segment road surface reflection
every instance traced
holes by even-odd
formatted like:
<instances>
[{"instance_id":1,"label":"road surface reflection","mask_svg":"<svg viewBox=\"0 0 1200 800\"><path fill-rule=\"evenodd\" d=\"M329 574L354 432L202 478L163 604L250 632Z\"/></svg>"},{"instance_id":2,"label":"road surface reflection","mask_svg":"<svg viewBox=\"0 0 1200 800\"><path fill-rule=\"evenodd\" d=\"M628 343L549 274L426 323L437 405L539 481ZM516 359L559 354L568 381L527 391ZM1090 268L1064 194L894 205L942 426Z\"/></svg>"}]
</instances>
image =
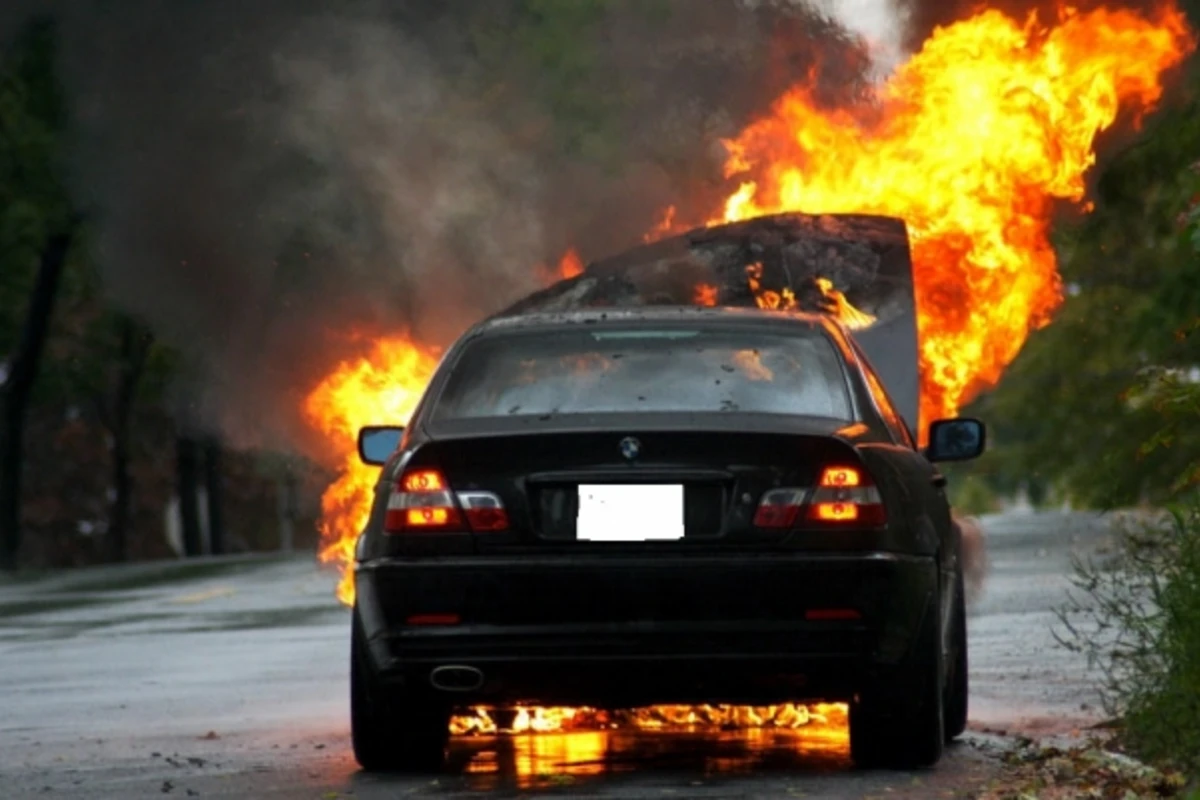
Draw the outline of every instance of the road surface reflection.
<instances>
[{"instance_id":1,"label":"road surface reflection","mask_svg":"<svg viewBox=\"0 0 1200 800\"><path fill-rule=\"evenodd\" d=\"M470 788L479 790L522 789L580 784L622 773L682 772L698 777L777 770L819 772L850 768L848 734L844 725L794 729L754 729L730 731L577 731L557 733L532 733L503 736L454 737L449 750L449 772L464 776Z\"/></svg>"}]
</instances>

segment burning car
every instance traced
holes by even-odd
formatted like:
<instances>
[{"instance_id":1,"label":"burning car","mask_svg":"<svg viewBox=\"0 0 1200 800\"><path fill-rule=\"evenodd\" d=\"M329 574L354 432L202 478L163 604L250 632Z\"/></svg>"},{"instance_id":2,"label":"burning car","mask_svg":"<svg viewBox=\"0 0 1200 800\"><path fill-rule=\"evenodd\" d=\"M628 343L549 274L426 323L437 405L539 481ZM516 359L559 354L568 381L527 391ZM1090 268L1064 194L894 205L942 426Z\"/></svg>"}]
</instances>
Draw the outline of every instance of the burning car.
<instances>
[{"instance_id":1,"label":"burning car","mask_svg":"<svg viewBox=\"0 0 1200 800\"><path fill-rule=\"evenodd\" d=\"M852 759L862 766L929 767L966 725L967 640L961 531L953 522L936 462L974 459L985 447L983 423L965 418L936 420L914 432L919 409L916 322L907 234L903 221L879 217L786 215L694 231L599 262L469 330L444 354L407 426L363 427L358 444L362 461L381 467L368 522L355 544L350 717L355 756L369 770L427 768L441 763L454 710L481 705L531 704L624 708L663 703L762 704L816 700L848 702Z\"/></svg>"}]
</instances>

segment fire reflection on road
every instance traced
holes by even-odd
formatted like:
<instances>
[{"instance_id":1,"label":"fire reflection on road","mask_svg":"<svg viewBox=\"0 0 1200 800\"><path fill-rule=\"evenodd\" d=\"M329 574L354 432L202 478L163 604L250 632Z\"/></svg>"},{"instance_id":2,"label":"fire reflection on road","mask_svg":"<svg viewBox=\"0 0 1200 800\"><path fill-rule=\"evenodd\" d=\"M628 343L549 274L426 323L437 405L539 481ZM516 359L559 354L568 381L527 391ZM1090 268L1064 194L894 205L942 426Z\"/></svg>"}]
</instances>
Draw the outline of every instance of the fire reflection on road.
<instances>
[{"instance_id":1,"label":"fire reflection on road","mask_svg":"<svg viewBox=\"0 0 1200 800\"><path fill-rule=\"evenodd\" d=\"M510 736L456 737L452 740L449 758L450 772L465 776L474 790L492 790L504 788L528 789L573 784L620 773L665 771L690 773L699 778L719 775L758 772L772 769L809 772L846 769L850 766L848 732L844 725L808 729L753 729L730 731L581 731L519 734Z\"/></svg>"}]
</instances>

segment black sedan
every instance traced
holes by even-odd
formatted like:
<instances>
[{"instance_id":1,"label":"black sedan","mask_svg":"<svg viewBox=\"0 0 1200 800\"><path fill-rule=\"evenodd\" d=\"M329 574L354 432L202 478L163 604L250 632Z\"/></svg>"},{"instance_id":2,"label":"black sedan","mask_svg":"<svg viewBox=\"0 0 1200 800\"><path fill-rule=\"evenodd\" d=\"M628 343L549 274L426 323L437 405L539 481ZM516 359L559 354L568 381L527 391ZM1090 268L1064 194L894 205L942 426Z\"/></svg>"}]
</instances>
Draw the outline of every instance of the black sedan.
<instances>
[{"instance_id":1,"label":"black sedan","mask_svg":"<svg viewBox=\"0 0 1200 800\"><path fill-rule=\"evenodd\" d=\"M358 445L364 461L383 466L368 524L358 543L351 657L352 734L356 758L368 771L435 767L443 757L454 707L521 703L621 708L663 703L766 704L823 700L849 702L852 758L861 766L931 766L967 722L966 633L961 546L935 462L973 459L984 449L984 426L968 418L932 422L928 448L920 450L850 332L826 316L745 309L664 308L515 315L486 321L466 333L448 351L407 428L384 426L363 429Z\"/></svg>"}]
</instances>

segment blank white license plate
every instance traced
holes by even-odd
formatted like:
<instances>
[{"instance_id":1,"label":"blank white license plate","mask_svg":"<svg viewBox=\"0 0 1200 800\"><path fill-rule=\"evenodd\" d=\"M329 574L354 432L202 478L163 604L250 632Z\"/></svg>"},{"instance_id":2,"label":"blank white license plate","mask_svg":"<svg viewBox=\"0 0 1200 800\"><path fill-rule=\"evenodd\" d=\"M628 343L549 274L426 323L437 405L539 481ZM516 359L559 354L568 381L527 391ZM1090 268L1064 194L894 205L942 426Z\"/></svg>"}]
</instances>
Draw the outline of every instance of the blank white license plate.
<instances>
[{"instance_id":1,"label":"blank white license plate","mask_svg":"<svg viewBox=\"0 0 1200 800\"><path fill-rule=\"evenodd\" d=\"M585 541L629 542L633 541L678 540L684 538L684 487L680 485L579 485L578 490L577 540Z\"/></svg>"}]
</instances>

